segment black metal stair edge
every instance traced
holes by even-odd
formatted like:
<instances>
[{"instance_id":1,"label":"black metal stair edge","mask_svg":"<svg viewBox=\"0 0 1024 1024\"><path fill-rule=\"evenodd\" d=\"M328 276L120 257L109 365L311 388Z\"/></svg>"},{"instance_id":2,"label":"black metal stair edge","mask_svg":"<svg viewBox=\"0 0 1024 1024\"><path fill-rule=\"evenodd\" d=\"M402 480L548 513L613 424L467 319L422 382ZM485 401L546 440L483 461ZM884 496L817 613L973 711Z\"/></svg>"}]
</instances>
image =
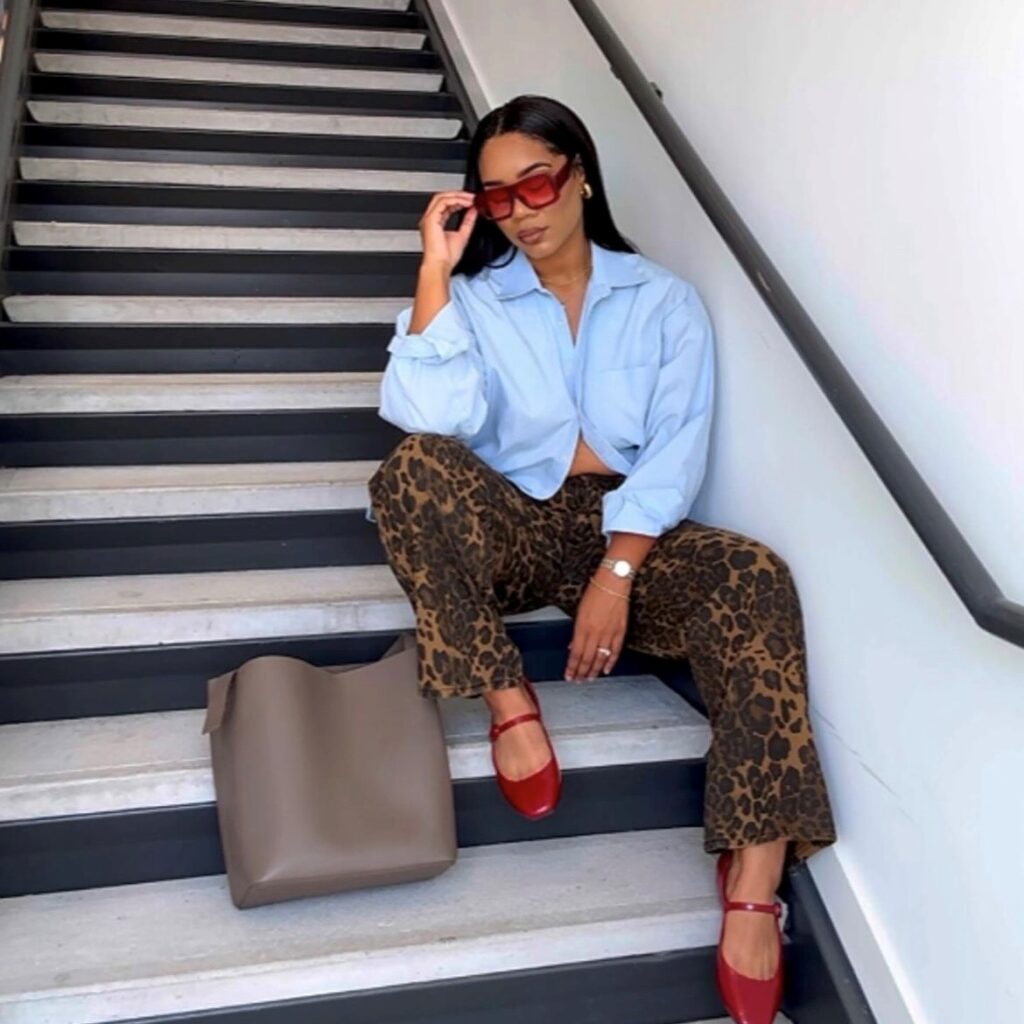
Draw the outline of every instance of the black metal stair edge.
<instances>
[{"instance_id":1,"label":"black metal stair edge","mask_svg":"<svg viewBox=\"0 0 1024 1024\"><path fill-rule=\"evenodd\" d=\"M214 60L256 62L395 71L408 70L437 72L442 66L439 56L428 47L422 49L354 46L327 46L315 44L154 36L40 27L35 30L35 49L50 52L85 53L129 53L133 56L157 56L199 58Z\"/></svg>"},{"instance_id":2,"label":"black metal stair edge","mask_svg":"<svg viewBox=\"0 0 1024 1024\"><path fill-rule=\"evenodd\" d=\"M0 822L0 898L147 882L225 873L215 802L200 804ZM701 824L705 775L703 758L574 769L563 771L563 796L556 814L534 823L515 813L501 795L492 776L453 782L459 847L697 825Z\"/></svg>"},{"instance_id":3,"label":"black metal stair edge","mask_svg":"<svg viewBox=\"0 0 1024 1024\"><path fill-rule=\"evenodd\" d=\"M425 31L425 25L416 10L395 11L366 8L338 8L292 4L268 4L243 0L136 0L60 0L52 6L61 10L134 14L169 15L197 18L237 19L246 21L275 22L291 25L313 25L321 27Z\"/></svg>"},{"instance_id":4,"label":"black metal stair edge","mask_svg":"<svg viewBox=\"0 0 1024 1024\"><path fill-rule=\"evenodd\" d=\"M218 249L149 248L24 245L12 247L7 259L13 282L37 277L44 279L92 278L104 274L116 275L113 294L124 295L132 278L151 275L154 280L169 279L197 282L207 275L215 275L217 280L258 276L263 287L256 294L288 295L292 292L269 292L266 287L284 284L293 274L316 280L325 276L344 275L352 279L331 292L313 293L319 295L337 294L369 297L374 294L401 295L408 293L423 255L417 252L380 250ZM205 295L224 294L204 289L183 294ZM92 290L80 292L76 294L101 294ZM20 288L19 293L37 290ZM151 295L147 287L139 291Z\"/></svg>"},{"instance_id":5,"label":"black metal stair edge","mask_svg":"<svg viewBox=\"0 0 1024 1024\"><path fill-rule=\"evenodd\" d=\"M337 193L333 199L337 210L319 210L313 205L304 209L301 197L289 205L269 205L262 209L253 206L225 205L220 212L212 205L150 207L113 204L126 202L124 196L105 205L96 206L19 204L12 208L12 221L58 221L94 223L201 226L271 227L276 228L338 228L372 230L415 230L427 200L416 203L416 210L405 210L406 203L396 202L392 210L374 210L367 204L353 209L343 193Z\"/></svg>"},{"instance_id":6,"label":"black metal stair edge","mask_svg":"<svg viewBox=\"0 0 1024 1024\"><path fill-rule=\"evenodd\" d=\"M18 415L0 415L0 447L5 465L12 468L31 466L148 465L171 463L234 463L239 462L359 460L384 458L405 434L381 418L376 408L350 408L325 410L168 413L101 413Z\"/></svg>"},{"instance_id":7,"label":"black metal stair edge","mask_svg":"<svg viewBox=\"0 0 1024 1024\"><path fill-rule=\"evenodd\" d=\"M387 358L386 346L393 333L393 324L235 325L112 325L30 324L0 321L0 375L159 373L382 372Z\"/></svg>"},{"instance_id":8,"label":"black metal stair edge","mask_svg":"<svg viewBox=\"0 0 1024 1024\"><path fill-rule=\"evenodd\" d=\"M60 212L67 206L67 217L74 218L79 206L111 207L111 213L121 218L133 213L140 222L150 223L163 212L177 208L188 214L198 211L216 211L218 205L226 211L243 211L258 224L257 217L274 226L290 226L292 222L281 219L296 213L312 212L318 214L348 212L392 216L403 215L403 221L409 223L417 212L421 215L429 194L427 189L399 190L320 188L279 188L238 184L227 186L149 182L111 182L20 180L14 192L15 214L12 219L26 219L20 215L25 206L49 204L49 209ZM158 213L150 215L148 210L155 207ZM77 212L77 219L84 220L86 216Z\"/></svg>"},{"instance_id":9,"label":"black metal stair edge","mask_svg":"<svg viewBox=\"0 0 1024 1024\"><path fill-rule=\"evenodd\" d=\"M445 91L375 89L238 82L202 81L35 71L29 77L30 98L35 100L80 102L84 101L153 106L163 105L188 106L198 110L209 108L247 110L253 107L261 112L337 114L372 116L449 117L462 116L457 97Z\"/></svg>"},{"instance_id":10,"label":"black metal stair edge","mask_svg":"<svg viewBox=\"0 0 1024 1024\"><path fill-rule=\"evenodd\" d=\"M399 635L393 630L371 632L234 639L187 643L0 654L0 725L74 718L202 708L207 704L207 680L260 655L275 654L296 657L324 667L371 662L380 658ZM522 653L525 672L530 679L562 679L573 628L569 618L508 623L507 633ZM689 666L627 650L623 652L612 676L653 673L690 701Z\"/></svg>"},{"instance_id":11,"label":"black metal stair edge","mask_svg":"<svg viewBox=\"0 0 1024 1024\"><path fill-rule=\"evenodd\" d=\"M661 1024L704 1020L725 1014L714 984L715 948L710 947L600 960L267 1003L126 1020L120 1024L302 1024L476 1024L584 1024Z\"/></svg>"},{"instance_id":12,"label":"black metal stair edge","mask_svg":"<svg viewBox=\"0 0 1024 1024\"><path fill-rule=\"evenodd\" d=\"M878 1024L812 876L809 866L806 862L788 870L778 893L789 905L787 964L788 977L783 1012L796 1024Z\"/></svg>"},{"instance_id":13,"label":"black metal stair edge","mask_svg":"<svg viewBox=\"0 0 1024 1024\"><path fill-rule=\"evenodd\" d=\"M21 156L50 156L78 159L100 159L123 158L126 150L132 159L154 159L171 162L188 161L205 163L224 160L265 166L269 161L280 166L302 166L462 171L468 142L464 138L440 139L410 137L311 135L292 133L245 133L195 129L187 130L117 126L58 125L24 121Z\"/></svg>"},{"instance_id":14,"label":"black metal stair edge","mask_svg":"<svg viewBox=\"0 0 1024 1024\"><path fill-rule=\"evenodd\" d=\"M8 284L13 295L131 295L198 296L210 298L277 296L321 298L357 298L405 296L410 290L410 276L405 273L373 276L363 279L324 273L221 273L213 275L199 271L181 272L127 272L115 274L99 271L68 271L19 270L13 267L8 270ZM292 254L282 254L282 262Z\"/></svg>"},{"instance_id":15,"label":"black metal stair edge","mask_svg":"<svg viewBox=\"0 0 1024 1024\"><path fill-rule=\"evenodd\" d=\"M0 548L5 554L0 563L0 580L48 579L306 568L310 567L384 565L386 560L376 526L365 518L362 508L213 515L0 523Z\"/></svg>"}]
</instances>

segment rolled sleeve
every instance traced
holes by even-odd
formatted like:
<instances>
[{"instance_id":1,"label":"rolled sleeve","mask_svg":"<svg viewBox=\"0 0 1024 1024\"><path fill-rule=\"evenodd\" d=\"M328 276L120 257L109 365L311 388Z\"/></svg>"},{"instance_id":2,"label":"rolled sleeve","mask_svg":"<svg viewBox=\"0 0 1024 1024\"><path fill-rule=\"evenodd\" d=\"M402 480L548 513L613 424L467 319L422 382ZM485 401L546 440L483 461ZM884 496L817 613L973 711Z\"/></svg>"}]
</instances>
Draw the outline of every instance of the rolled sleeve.
<instances>
[{"instance_id":1,"label":"rolled sleeve","mask_svg":"<svg viewBox=\"0 0 1024 1024\"><path fill-rule=\"evenodd\" d=\"M468 441L480 431L487 417L487 370L475 337L454 300L449 299L421 332L409 333L408 329L414 306L405 307L397 316L395 333L387 347L390 356L381 379L378 412L380 417L406 431L439 433Z\"/></svg>"},{"instance_id":2,"label":"rolled sleeve","mask_svg":"<svg viewBox=\"0 0 1024 1024\"><path fill-rule=\"evenodd\" d=\"M602 496L602 533L608 543L613 532L631 532L657 537L686 518L701 484L706 470L714 400L715 353L713 332L709 317L695 289L688 285L685 297L665 314L662 327L662 361L645 419L645 440L623 484Z\"/></svg>"},{"instance_id":3,"label":"rolled sleeve","mask_svg":"<svg viewBox=\"0 0 1024 1024\"><path fill-rule=\"evenodd\" d=\"M396 331L386 350L396 356L422 359L431 362L444 362L468 350L473 342L472 332L467 328L454 302L450 299L435 315L430 322L420 333L409 333L408 329L414 306L405 307L396 317Z\"/></svg>"}]
</instances>

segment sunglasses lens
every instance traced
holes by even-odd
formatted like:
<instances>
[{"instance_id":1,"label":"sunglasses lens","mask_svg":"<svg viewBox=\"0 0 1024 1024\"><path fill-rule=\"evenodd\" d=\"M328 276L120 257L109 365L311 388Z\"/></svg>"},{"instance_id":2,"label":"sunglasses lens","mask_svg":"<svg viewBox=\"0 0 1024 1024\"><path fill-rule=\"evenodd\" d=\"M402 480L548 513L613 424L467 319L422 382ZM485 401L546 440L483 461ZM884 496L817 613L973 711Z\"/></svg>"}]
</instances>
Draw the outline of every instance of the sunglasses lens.
<instances>
[{"instance_id":1,"label":"sunglasses lens","mask_svg":"<svg viewBox=\"0 0 1024 1024\"><path fill-rule=\"evenodd\" d=\"M558 191L549 175L545 173L540 173L521 180L514 185L486 190L477 194L475 204L480 213L486 217L496 220L507 218L513 211L513 194L518 195L521 201L531 209L536 209L553 203L558 197Z\"/></svg>"},{"instance_id":2,"label":"sunglasses lens","mask_svg":"<svg viewBox=\"0 0 1024 1024\"><path fill-rule=\"evenodd\" d=\"M492 219L502 219L510 215L512 211L512 205L511 196L505 192L494 194L485 191L478 196L478 208L483 215Z\"/></svg>"},{"instance_id":3,"label":"sunglasses lens","mask_svg":"<svg viewBox=\"0 0 1024 1024\"><path fill-rule=\"evenodd\" d=\"M539 174L522 180L516 186L517 192L528 207L535 208L552 203L557 197L551 178L545 174Z\"/></svg>"}]
</instances>

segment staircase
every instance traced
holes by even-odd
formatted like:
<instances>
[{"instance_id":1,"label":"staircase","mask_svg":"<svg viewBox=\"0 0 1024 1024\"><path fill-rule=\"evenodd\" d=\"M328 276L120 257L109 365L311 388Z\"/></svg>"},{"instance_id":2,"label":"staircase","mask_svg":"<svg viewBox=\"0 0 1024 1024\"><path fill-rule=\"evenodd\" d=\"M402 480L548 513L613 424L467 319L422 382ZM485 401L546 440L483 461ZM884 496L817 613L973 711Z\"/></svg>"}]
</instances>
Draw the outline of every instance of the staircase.
<instances>
[{"instance_id":1,"label":"staircase","mask_svg":"<svg viewBox=\"0 0 1024 1024\"><path fill-rule=\"evenodd\" d=\"M460 858L436 880L237 911L228 899L203 718L207 679L262 653L289 654L328 666L376 659L415 619L366 514L366 480L402 435L375 412L395 314L410 302L419 256L418 220L433 191L461 187L467 133L455 77L427 7L389 0L44 0L36 18L11 207L0 345L0 831L0 1019L7 1024L132 1021L561 1022L661 1024L721 1017L712 971L719 924L712 860L701 851L703 760L709 729L690 701L686 667L628 654L612 677L580 688L561 681L572 623L552 608L507 620L537 686L566 775L562 806L554 817L530 824L504 805L492 778L482 703L449 701L443 708L456 793Z\"/></svg>"}]
</instances>

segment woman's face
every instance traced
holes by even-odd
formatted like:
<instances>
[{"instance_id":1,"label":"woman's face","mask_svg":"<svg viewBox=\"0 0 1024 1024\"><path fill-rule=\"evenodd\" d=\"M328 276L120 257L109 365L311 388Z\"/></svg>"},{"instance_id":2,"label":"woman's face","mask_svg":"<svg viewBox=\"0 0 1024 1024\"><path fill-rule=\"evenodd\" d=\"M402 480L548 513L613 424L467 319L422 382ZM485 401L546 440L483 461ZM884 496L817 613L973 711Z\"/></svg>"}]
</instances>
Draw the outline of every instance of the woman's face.
<instances>
[{"instance_id":1,"label":"woman's face","mask_svg":"<svg viewBox=\"0 0 1024 1024\"><path fill-rule=\"evenodd\" d=\"M532 259L542 259L558 251L568 238L582 229L583 199L580 190L584 177L582 169L578 164L563 184L557 201L539 209L531 209L516 195L511 216L495 222L510 241ZM478 165L483 188L508 185L539 171L554 173L562 168L567 159L565 155L552 153L545 144L535 138L516 132L510 132L487 139L481 150ZM533 239L519 237L522 232L543 227L544 231Z\"/></svg>"}]
</instances>

